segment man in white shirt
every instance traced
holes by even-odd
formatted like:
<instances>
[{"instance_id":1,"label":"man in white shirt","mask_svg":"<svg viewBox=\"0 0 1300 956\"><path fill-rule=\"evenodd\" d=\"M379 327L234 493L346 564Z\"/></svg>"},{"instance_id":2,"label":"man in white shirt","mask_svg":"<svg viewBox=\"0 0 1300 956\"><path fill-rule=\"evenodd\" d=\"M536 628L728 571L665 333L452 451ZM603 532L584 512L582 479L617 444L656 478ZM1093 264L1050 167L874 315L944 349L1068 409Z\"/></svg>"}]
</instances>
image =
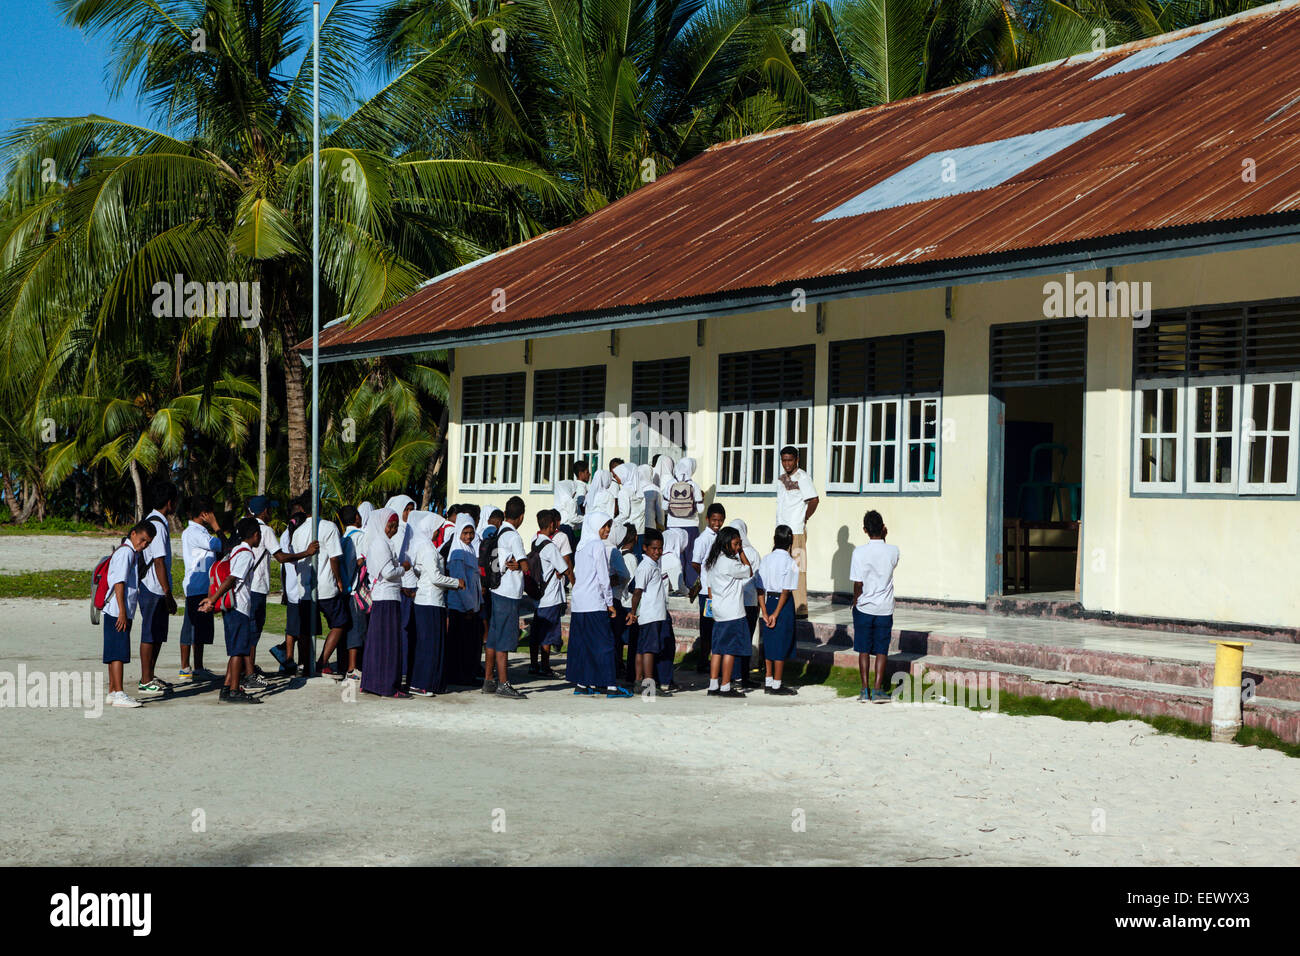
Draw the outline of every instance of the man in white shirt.
<instances>
[{"instance_id":1,"label":"man in white shirt","mask_svg":"<svg viewBox=\"0 0 1300 956\"><path fill-rule=\"evenodd\" d=\"M252 674L252 664L249 657L252 641L252 625L251 616L254 606L251 579L255 572L256 554L261 544L261 522L251 514L240 520L236 528L236 536L239 542L232 551L229 562L230 574L213 595L201 601L200 610L214 611L228 592L232 592L233 606L223 612L223 623L228 660L225 684L219 696L220 703L262 703L242 687L243 678Z\"/></svg>"},{"instance_id":2,"label":"man in white shirt","mask_svg":"<svg viewBox=\"0 0 1300 956\"><path fill-rule=\"evenodd\" d=\"M793 446L786 446L780 451L781 470L774 484L777 496L775 524L789 526L794 536L792 554L799 568L799 586L794 595L796 617L807 617L807 551L806 524L816 510L819 503L819 496L808 473L799 467L799 451Z\"/></svg>"},{"instance_id":3,"label":"man in white shirt","mask_svg":"<svg viewBox=\"0 0 1300 956\"><path fill-rule=\"evenodd\" d=\"M567 537L558 529L560 512L554 508L538 512L539 529L531 547L537 551L541 566L544 592L539 600L529 628L530 662L528 673L534 676L557 677L550 665L551 649L562 647L561 620L565 606L567 584L572 585L574 576L570 564L561 547L561 542L567 545Z\"/></svg>"},{"instance_id":4,"label":"man in white shirt","mask_svg":"<svg viewBox=\"0 0 1300 956\"><path fill-rule=\"evenodd\" d=\"M332 677L337 671L327 665L350 624L342 567L343 549L340 534L336 525L322 517L315 540L319 547L319 554L295 562L302 592L299 608L299 655L306 661L311 637L319 628L311 612L311 590L314 582L317 589L317 605L329 628L322 653L316 664L317 673ZM311 520L308 515L292 535L291 546L295 552L304 551L313 543ZM285 645L286 660L293 661L293 646ZM310 630L303 626L308 621Z\"/></svg>"},{"instance_id":5,"label":"man in white shirt","mask_svg":"<svg viewBox=\"0 0 1300 956\"><path fill-rule=\"evenodd\" d=\"M181 537L181 548L184 571L185 610L180 639L181 666L179 676L186 680L212 680L216 677L204 668L204 648L214 642L214 614L197 610L209 589L209 572L223 548L213 500L209 495L198 495L191 499L189 506L190 520ZM193 670L190 666L191 647L193 651Z\"/></svg>"},{"instance_id":6,"label":"man in white shirt","mask_svg":"<svg viewBox=\"0 0 1300 956\"><path fill-rule=\"evenodd\" d=\"M697 646L698 655L696 663L696 671L702 673L707 669L711 656L713 616L704 614L708 599L708 584L704 566L713 543L726 519L725 507L716 501L709 505L706 514L706 526L695 539L690 559L690 565L695 575L695 582L687 593L692 600L698 599L700 635Z\"/></svg>"},{"instance_id":7,"label":"man in white shirt","mask_svg":"<svg viewBox=\"0 0 1300 956\"><path fill-rule=\"evenodd\" d=\"M170 517L176 509L178 493L175 485L167 480L154 485L150 490L151 511L146 518L155 528L155 536L142 553L144 570L139 592L141 678L138 685L139 691L154 693L170 690L171 685L156 676L155 671L158 656L168 637L168 617L176 611L177 603L172 594L170 528Z\"/></svg>"},{"instance_id":8,"label":"man in white shirt","mask_svg":"<svg viewBox=\"0 0 1300 956\"><path fill-rule=\"evenodd\" d=\"M261 669L256 666L256 648L265 624L267 596L270 590L271 575L270 566L272 559L282 564L297 561L316 554L320 548L317 542L311 542L306 550L300 553L285 552L279 545L279 539L268 523L274 503L267 496L259 495L250 499L248 509L249 515L256 519L261 533L259 537L260 544L252 550L254 565L250 587L252 596L251 613L251 648L248 656L255 676L262 677ZM283 668L287 661L279 659L280 649L276 646L271 652Z\"/></svg>"},{"instance_id":9,"label":"man in white shirt","mask_svg":"<svg viewBox=\"0 0 1300 956\"><path fill-rule=\"evenodd\" d=\"M880 701L889 699L888 693L883 689L887 656L892 634L894 599L893 573L899 560L899 548L886 543L887 529L880 514L872 509L864 517L864 530L868 536L868 542L855 548L851 558L850 578L854 585L853 598L854 650L858 652L861 683L860 701ZM868 670L874 671L874 688L868 689Z\"/></svg>"},{"instance_id":10,"label":"man in white shirt","mask_svg":"<svg viewBox=\"0 0 1300 956\"><path fill-rule=\"evenodd\" d=\"M508 676L508 654L519 646L519 607L523 592L523 567L527 556L518 530L524 518L525 506L522 498L513 495L506 503L503 520L496 538L496 559L501 578L497 587L491 590L492 611L486 641L486 669L483 691L511 699L524 699L524 695L510 684Z\"/></svg>"}]
</instances>

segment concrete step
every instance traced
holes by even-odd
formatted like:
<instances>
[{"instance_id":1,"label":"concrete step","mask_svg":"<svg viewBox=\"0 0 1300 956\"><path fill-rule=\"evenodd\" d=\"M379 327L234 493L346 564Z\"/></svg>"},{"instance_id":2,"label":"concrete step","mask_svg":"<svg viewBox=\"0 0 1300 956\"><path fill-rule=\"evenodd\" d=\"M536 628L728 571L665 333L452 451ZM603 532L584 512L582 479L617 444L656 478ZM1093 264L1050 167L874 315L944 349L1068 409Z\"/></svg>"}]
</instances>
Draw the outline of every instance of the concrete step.
<instances>
[{"instance_id":1,"label":"concrete step","mask_svg":"<svg viewBox=\"0 0 1300 956\"><path fill-rule=\"evenodd\" d=\"M1054 645L1027 641L1014 641L928 631L895 629L890 647L891 654L902 652L934 658L949 657L983 661L1044 670L1204 689L1212 686L1214 663L1153 656L1149 654ZM796 633L800 646L818 647L830 652L848 651L846 657L836 660L836 665L856 667L856 656L851 653L852 635L846 625L800 621ZM1251 667L1248 662L1242 677L1254 681L1253 690L1257 696L1300 702L1300 672ZM674 630L679 634L697 634L698 614L676 609L672 611Z\"/></svg>"}]
</instances>

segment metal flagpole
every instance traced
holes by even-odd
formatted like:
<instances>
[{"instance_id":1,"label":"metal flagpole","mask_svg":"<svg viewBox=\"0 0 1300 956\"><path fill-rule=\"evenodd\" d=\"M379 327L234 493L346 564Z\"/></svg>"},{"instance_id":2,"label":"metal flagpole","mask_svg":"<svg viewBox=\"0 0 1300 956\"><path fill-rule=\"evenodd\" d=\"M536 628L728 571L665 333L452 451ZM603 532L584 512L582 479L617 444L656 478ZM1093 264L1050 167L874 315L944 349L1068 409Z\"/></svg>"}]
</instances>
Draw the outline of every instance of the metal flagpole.
<instances>
[{"instance_id":1,"label":"metal flagpole","mask_svg":"<svg viewBox=\"0 0 1300 956\"><path fill-rule=\"evenodd\" d=\"M318 356L320 321L319 310L319 179L320 175L319 150L319 68L320 5L318 1L313 3L313 151L312 174L312 446L311 481L312 512L312 541L319 540L319 389ZM313 557L313 576L309 630L312 651L308 674L315 677L316 665L316 633L318 617L318 581L320 574L320 553Z\"/></svg>"}]
</instances>

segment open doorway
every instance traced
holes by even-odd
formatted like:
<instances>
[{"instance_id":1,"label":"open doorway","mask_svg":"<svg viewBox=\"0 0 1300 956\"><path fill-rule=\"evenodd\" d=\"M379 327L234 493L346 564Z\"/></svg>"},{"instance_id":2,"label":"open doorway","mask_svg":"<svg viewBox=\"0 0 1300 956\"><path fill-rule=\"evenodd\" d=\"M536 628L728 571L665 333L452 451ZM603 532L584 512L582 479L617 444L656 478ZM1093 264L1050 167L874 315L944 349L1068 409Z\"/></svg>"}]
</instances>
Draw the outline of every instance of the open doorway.
<instances>
[{"instance_id":1,"label":"open doorway","mask_svg":"<svg viewBox=\"0 0 1300 956\"><path fill-rule=\"evenodd\" d=\"M997 419L990 447L989 530L998 534L989 580L990 595L1032 595L1036 601L1078 601L1083 495L1084 323L1076 322L994 326L990 393Z\"/></svg>"}]
</instances>

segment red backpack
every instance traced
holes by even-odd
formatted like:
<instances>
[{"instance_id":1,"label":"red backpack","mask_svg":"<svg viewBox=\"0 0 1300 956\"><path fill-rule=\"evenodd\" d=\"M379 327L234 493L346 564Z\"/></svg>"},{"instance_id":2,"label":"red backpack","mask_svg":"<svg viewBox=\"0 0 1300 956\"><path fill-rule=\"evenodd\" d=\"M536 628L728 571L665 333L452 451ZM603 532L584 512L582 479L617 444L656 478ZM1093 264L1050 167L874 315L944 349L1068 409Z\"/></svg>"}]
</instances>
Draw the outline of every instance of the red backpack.
<instances>
[{"instance_id":1,"label":"red backpack","mask_svg":"<svg viewBox=\"0 0 1300 956\"><path fill-rule=\"evenodd\" d=\"M100 559L92 573L93 597L93 605L96 610L103 611L108 601L109 592L108 581L108 569L116 549L110 554Z\"/></svg>"},{"instance_id":2,"label":"red backpack","mask_svg":"<svg viewBox=\"0 0 1300 956\"><path fill-rule=\"evenodd\" d=\"M241 543L227 555L214 563L209 572L209 587L208 594L209 598L214 597L223 584L231 577L231 562L234 556L242 549L251 553L252 549L246 544ZM214 604L214 610L219 611L233 610L235 606L234 601L235 588L231 588Z\"/></svg>"}]
</instances>

